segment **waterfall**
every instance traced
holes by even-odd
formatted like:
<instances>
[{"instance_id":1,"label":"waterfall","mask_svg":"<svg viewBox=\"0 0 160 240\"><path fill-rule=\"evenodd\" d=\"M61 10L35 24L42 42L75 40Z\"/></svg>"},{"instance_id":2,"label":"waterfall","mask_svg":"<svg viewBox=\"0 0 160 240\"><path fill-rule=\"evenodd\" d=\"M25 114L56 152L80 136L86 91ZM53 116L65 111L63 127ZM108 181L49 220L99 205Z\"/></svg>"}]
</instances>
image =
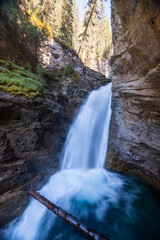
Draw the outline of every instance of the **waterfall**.
<instances>
[{"instance_id":1,"label":"waterfall","mask_svg":"<svg viewBox=\"0 0 160 240\"><path fill-rule=\"evenodd\" d=\"M108 142L109 127L110 123L111 111L110 104L111 106L111 82L106 86L102 87L99 89L91 92L86 101L80 109L67 137L62 156L63 162L62 160L62 165L61 169L71 169L75 168L80 169L96 168L100 168L104 166Z\"/></svg>"},{"instance_id":2,"label":"waterfall","mask_svg":"<svg viewBox=\"0 0 160 240\"><path fill-rule=\"evenodd\" d=\"M110 105L111 103L111 83L106 86L102 87L96 91L92 91L79 111L71 127L66 140L61 159L61 170L52 176L49 181L40 191L41 194L80 220L85 224L112 240L152 240L150 239L158 240L160 236L159 232L160 210L156 201L145 188L137 186L137 183L119 174L108 171L103 168L105 163L108 141L109 128L111 113ZM21 217L18 218L11 223L7 229L2 232L2 240L86 240L81 234L48 210L36 200L30 198L30 203ZM155 206L148 210L149 205Z\"/></svg>"}]
</instances>

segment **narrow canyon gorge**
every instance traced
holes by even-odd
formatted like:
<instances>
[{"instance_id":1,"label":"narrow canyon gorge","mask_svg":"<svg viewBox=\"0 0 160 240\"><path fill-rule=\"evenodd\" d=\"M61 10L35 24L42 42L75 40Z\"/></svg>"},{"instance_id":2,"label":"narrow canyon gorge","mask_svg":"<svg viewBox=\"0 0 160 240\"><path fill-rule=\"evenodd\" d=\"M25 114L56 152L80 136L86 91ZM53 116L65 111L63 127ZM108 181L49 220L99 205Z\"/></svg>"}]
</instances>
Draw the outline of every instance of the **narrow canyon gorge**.
<instances>
[{"instance_id":1,"label":"narrow canyon gorge","mask_svg":"<svg viewBox=\"0 0 160 240\"><path fill-rule=\"evenodd\" d=\"M112 101L112 118L110 136L109 149L107 159L107 166L115 170L135 173L145 178L156 185L160 186L160 2L156 0L124 1L112 0L112 22L114 53L111 61L112 73L112 90L113 94Z\"/></svg>"},{"instance_id":2,"label":"narrow canyon gorge","mask_svg":"<svg viewBox=\"0 0 160 240\"><path fill-rule=\"evenodd\" d=\"M29 197L27 191L32 187L36 190L41 189L52 174L56 173L60 168L60 159L63 146L72 122L80 106L91 91L112 82L112 94L111 105L112 113L110 126L106 168L119 172L135 174L140 176L155 186L160 188L160 0L111 0L111 19L113 44L114 50L110 61L111 67L109 78L105 76L106 71L98 72L85 66L74 50L66 47L56 39L48 39L38 50L38 59L44 67L43 77L47 84L47 88L44 93L34 98L27 98L21 95L14 95L0 88L0 204L0 228L4 226L17 217L22 214L28 203ZM28 44L26 38L17 34L16 30L5 15L0 14L0 60L0 69L6 67L12 69L13 65L7 62L10 60L21 66L27 67L33 64L34 50L32 42ZM72 64L74 69L69 76L60 71L60 66ZM102 68L106 68L106 63L102 62ZM97 65L93 62L93 68Z\"/></svg>"}]
</instances>

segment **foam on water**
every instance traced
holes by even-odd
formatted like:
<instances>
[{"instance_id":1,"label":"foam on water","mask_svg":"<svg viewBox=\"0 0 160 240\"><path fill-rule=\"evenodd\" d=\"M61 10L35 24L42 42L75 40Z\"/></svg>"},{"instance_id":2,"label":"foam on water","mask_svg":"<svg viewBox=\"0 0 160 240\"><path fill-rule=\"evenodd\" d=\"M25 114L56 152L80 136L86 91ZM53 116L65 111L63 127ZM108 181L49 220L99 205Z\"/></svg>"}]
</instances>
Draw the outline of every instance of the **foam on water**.
<instances>
[{"instance_id":1,"label":"foam on water","mask_svg":"<svg viewBox=\"0 0 160 240\"><path fill-rule=\"evenodd\" d=\"M110 103L111 105L111 84L110 84L95 91L91 92L83 106L80 109L67 137L62 156L62 162L61 171L52 176L49 181L40 191L41 194L95 230L103 234L111 240L159 240L160 218L160 208L155 197L149 193L142 187L139 186L131 180L118 174L103 169L107 151L109 127L111 114ZM44 206L32 198L23 215L12 222L7 229L2 232L2 239L7 240L83 240L85 239L79 232L49 211Z\"/></svg>"},{"instance_id":2,"label":"foam on water","mask_svg":"<svg viewBox=\"0 0 160 240\"><path fill-rule=\"evenodd\" d=\"M98 219L103 219L103 216L109 207L111 203L117 205L119 200L119 192L123 187L124 181L116 174L108 172L104 169L80 170L64 170L57 173L51 177L47 185L44 186L39 192L46 197L51 201L59 205L64 209L75 214L74 211L79 209L78 218L87 217L90 211L88 211L88 207L93 209ZM40 229L39 229L47 213L47 209L36 200L32 200L22 216L19 220L15 220L6 231L6 238L11 239L22 240L31 240L35 239ZM45 228L43 229L43 233L45 230L45 236L50 230L53 226L55 217L52 213L52 218L49 214L49 221L44 222ZM42 238L42 232L40 239L46 239ZM135 196L133 194L132 198Z\"/></svg>"},{"instance_id":3,"label":"foam on water","mask_svg":"<svg viewBox=\"0 0 160 240\"><path fill-rule=\"evenodd\" d=\"M62 169L69 169L74 168L83 169L103 167L104 165L107 150L108 140L109 127L110 123L111 111L110 104L111 106L111 83L106 86L102 87L99 89L91 92L84 105L80 109L67 137L62 155Z\"/></svg>"}]
</instances>

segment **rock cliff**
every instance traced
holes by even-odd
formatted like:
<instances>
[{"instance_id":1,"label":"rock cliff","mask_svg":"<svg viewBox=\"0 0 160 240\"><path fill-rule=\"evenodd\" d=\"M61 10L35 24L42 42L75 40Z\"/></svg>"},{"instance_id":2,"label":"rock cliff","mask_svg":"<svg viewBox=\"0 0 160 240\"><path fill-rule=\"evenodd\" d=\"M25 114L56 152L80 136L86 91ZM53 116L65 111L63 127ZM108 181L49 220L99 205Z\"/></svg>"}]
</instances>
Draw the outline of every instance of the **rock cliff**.
<instances>
[{"instance_id":1,"label":"rock cliff","mask_svg":"<svg viewBox=\"0 0 160 240\"><path fill-rule=\"evenodd\" d=\"M107 165L110 168L121 171L133 172L160 186L160 2L157 0L132 0L128 1L122 0L112 0L112 24L113 36L114 52L111 63L112 67L112 80L113 84L112 109L113 113L112 117Z\"/></svg>"},{"instance_id":2,"label":"rock cliff","mask_svg":"<svg viewBox=\"0 0 160 240\"><path fill-rule=\"evenodd\" d=\"M85 67L74 51L61 45L57 40L49 40L39 51L39 56L41 56L41 60L45 67L45 71L42 74L47 83L47 87L46 92L33 99L0 91L0 228L22 213L28 202L28 197L27 190L33 186L35 190L40 189L48 179L50 175L54 173L59 169L60 161L60 154L70 125L79 106L87 95L89 91L94 89L110 81L101 74ZM24 50L20 40L17 45L16 33L14 39L14 29L9 26L5 17L0 17L0 49L4 50L0 53L0 57L4 59L11 59L22 66L27 67L31 56L25 55L27 51L27 44ZM67 64L71 64L73 71L71 75L64 74L63 69L59 69L63 62L64 68ZM10 47L11 51L7 48Z\"/></svg>"},{"instance_id":3,"label":"rock cliff","mask_svg":"<svg viewBox=\"0 0 160 240\"><path fill-rule=\"evenodd\" d=\"M50 175L54 173L59 169L60 159L60 155L68 130L77 110L87 95L89 90L99 87L92 82L93 74L91 80L90 78L91 84L88 83L88 76L85 84L85 77L77 83L72 79L67 78L61 79L61 82L56 83L52 74L50 75L50 79L46 80L48 84L48 91L46 96L40 96L33 99L26 98L22 96L17 96L6 92L0 91L0 195L0 226L2 226L14 218L22 213L28 201L28 196L26 191L33 185L34 189L40 189L48 179ZM92 72L94 75L94 80L96 80L96 73ZM98 73L97 77L101 77ZM104 83L106 84L107 79Z\"/></svg>"}]
</instances>

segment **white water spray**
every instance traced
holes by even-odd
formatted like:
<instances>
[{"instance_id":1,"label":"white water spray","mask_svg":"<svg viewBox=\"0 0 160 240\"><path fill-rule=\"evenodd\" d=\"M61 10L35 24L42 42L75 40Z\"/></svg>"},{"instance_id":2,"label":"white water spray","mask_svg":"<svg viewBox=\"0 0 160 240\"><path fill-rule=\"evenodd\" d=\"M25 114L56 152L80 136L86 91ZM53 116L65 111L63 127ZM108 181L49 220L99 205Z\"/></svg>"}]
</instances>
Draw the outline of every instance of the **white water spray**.
<instances>
[{"instance_id":1,"label":"white water spray","mask_svg":"<svg viewBox=\"0 0 160 240\"><path fill-rule=\"evenodd\" d=\"M154 218L160 215L160 208L154 200L153 202L153 197L145 194L133 181L125 178L118 174L110 172L102 168L104 166L107 149L109 128L111 112L110 106L111 98L111 84L90 93L89 97L81 108L68 134L62 155L62 162L61 171L52 176L49 181L39 192L51 201L65 210L98 232L112 240L141 240L143 239L150 240L151 238L156 240L160 239L159 228L160 217ZM2 240L85 240L80 233L49 211L37 201L32 198L30 203L21 217L15 220L10 225L4 232ZM148 206L152 206L151 213L145 214L149 211ZM139 205L139 209L135 207ZM155 205L155 213L153 207Z\"/></svg>"},{"instance_id":2,"label":"white water spray","mask_svg":"<svg viewBox=\"0 0 160 240\"><path fill-rule=\"evenodd\" d=\"M107 148L108 142L109 127L110 123L111 111L110 104L111 106L111 83L106 86L102 87L99 89L91 92L85 103L81 108L71 128L67 137L62 156L63 161L62 162L62 169L71 169L75 168L79 169L100 168L104 166Z\"/></svg>"},{"instance_id":3,"label":"white water spray","mask_svg":"<svg viewBox=\"0 0 160 240\"><path fill-rule=\"evenodd\" d=\"M108 142L108 137L111 112L111 83L106 86L102 87L98 90L92 91L80 109L67 137L63 152L62 153L62 162L61 171L51 177L49 182L41 189L40 193L46 197L52 202L57 203L66 210L71 209L71 198L76 195L76 199L80 202L88 201L91 205L100 200L106 190L105 184L101 184L101 189L99 189L99 181L103 183L103 178L107 178L111 175L102 170L97 171L96 169L93 171L86 170L92 168L103 168L105 160ZM52 224L48 223L45 227L45 231L41 231L41 236L38 235L41 227L41 223L47 211L47 209L35 200L33 199L18 222L14 221L11 223L5 234L5 238L11 240L25 240L46 239L46 235L50 230L50 229L53 224L55 216L51 215ZM115 181L112 181L112 184L108 184L108 188L110 193L110 199L115 198L115 190L111 188L115 185ZM97 211L99 215L103 215L103 209L100 205L101 210ZM87 214L83 210L81 214ZM121 186L121 181L118 182ZM72 169L78 169L76 170L70 170Z\"/></svg>"}]
</instances>

